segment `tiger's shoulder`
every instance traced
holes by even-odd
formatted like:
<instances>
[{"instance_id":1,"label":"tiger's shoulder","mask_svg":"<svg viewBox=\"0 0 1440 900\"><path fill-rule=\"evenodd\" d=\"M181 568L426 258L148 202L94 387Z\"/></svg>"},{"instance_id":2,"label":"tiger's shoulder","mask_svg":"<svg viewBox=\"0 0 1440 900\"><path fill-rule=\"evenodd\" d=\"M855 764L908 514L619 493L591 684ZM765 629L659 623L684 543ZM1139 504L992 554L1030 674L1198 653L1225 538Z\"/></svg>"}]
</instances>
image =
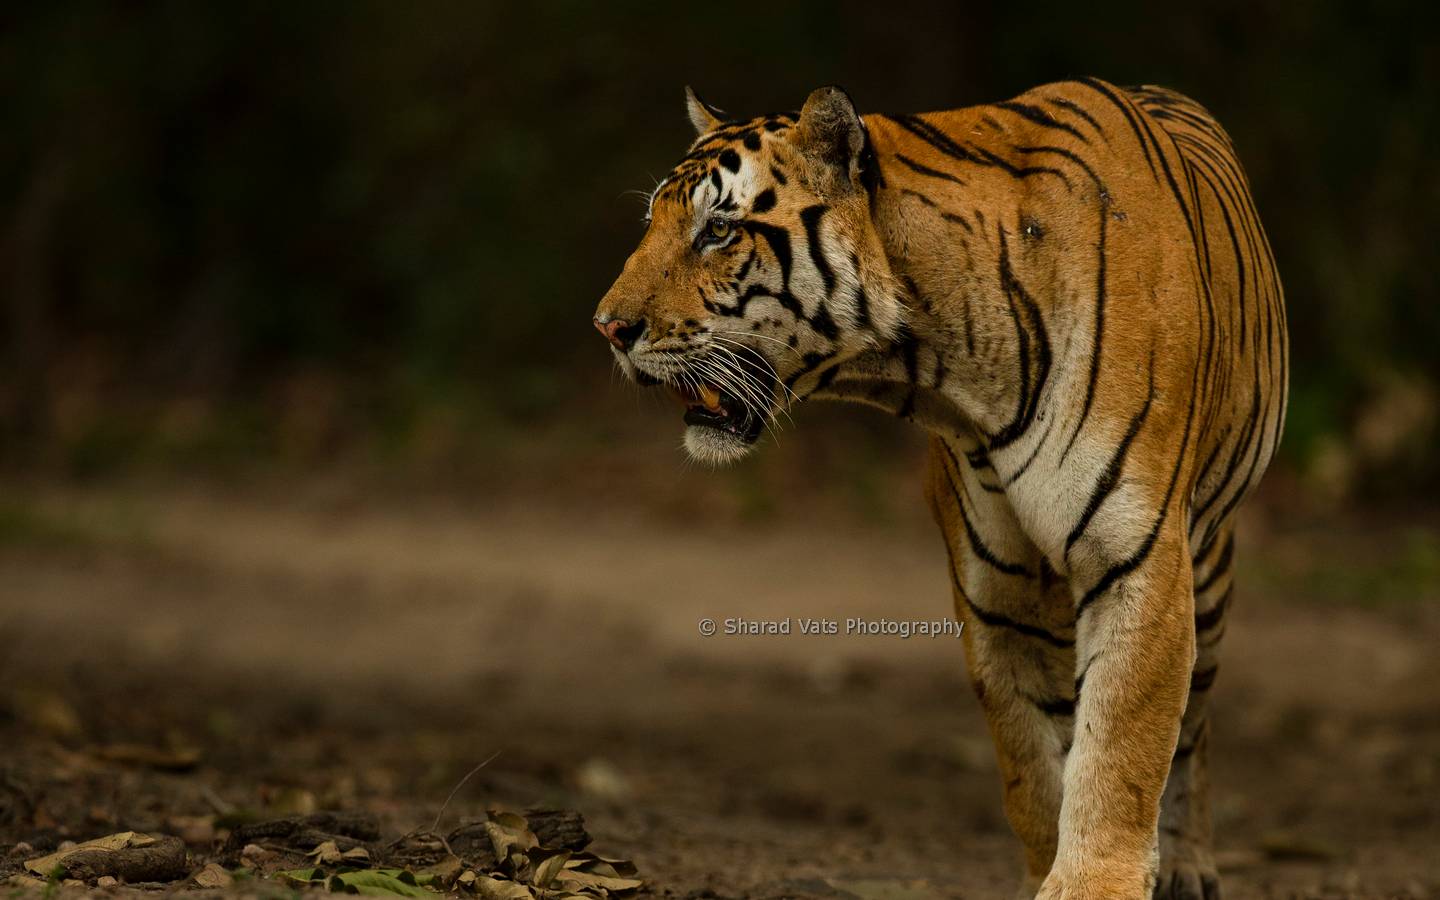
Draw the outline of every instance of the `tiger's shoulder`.
<instances>
[{"instance_id":1,"label":"tiger's shoulder","mask_svg":"<svg viewBox=\"0 0 1440 900\"><path fill-rule=\"evenodd\" d=\"M1207 156L1214 162L1235 163L1234 143L1218 121L1201 103L1175 90L1155 85L1122 87L1097 78L1087 77L1043 84L1007 100L926 113L868 116L866 124L887 134L895 146L923 145L960 161L998 168L1011 175L1035 172L1036 160L1063 158L1096 180L1119 181L1134 173L1163 180L1165 167L1178 157Z\"/></svg>"}]
</instances>

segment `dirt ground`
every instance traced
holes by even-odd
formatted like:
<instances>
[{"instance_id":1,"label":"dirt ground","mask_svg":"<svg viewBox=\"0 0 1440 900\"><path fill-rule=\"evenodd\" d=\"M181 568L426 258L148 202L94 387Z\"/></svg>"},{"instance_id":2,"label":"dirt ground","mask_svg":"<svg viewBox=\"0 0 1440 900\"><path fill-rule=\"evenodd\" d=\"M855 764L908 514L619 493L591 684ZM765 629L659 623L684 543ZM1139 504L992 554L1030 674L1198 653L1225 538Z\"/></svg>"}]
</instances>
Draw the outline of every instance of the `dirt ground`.
<instances>
[{"instance_id":1,"label":"dirt ground","mask_svg":"<svg viewBox=\"0 0 1440 900\"><path fill-rule=\"evenodd\" d=\"M444 812L447 827L496 807L557 806L582 811L598 852L634 860L647 893L670 897L1011 897L1018 881L1018 848L1003 819L992 753L955 638L876 636L702 637L697 622L706 617L936 618L950 612L943 551L919 511L878 524L821 516L700 525L685 512L456 501L177 487L9 485L0 518L0 878L17 872L29 852L128 829L185 836L195 867L214 856L230 821L327 808L373 814L388 837L430 824L462 776L496 751L499 755L459 789ZM1233 614L1214 702L1215 823L1226 897L1440 897L1440 531L1407 523L1278 526L1251 520L1242 549L1243 592Z\"/></svg>"}]
</instances>

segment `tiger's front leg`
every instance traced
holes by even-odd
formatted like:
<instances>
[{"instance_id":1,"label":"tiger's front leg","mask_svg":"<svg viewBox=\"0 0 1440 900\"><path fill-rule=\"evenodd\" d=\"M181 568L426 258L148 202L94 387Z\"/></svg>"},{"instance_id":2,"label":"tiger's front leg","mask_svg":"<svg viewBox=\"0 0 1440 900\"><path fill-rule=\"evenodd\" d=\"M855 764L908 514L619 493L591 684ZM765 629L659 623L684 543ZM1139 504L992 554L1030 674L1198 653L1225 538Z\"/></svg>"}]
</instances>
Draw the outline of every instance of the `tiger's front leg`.
<instances>
[{"instance_id":1,"label":"tiger's front leg","mask_svg":"<svg viewBox=\"0 0 1440 900\"><path fill-rule=\"evenodd\" d=\"M1073 716L1074 637L1068 586L1053 574L1033 544L1022 533L989 465L976 446L951 445L937 438L932 441L927 497L947 545L957 617L964 623L963 636L967 669L994 743L1006 816L1025 849L1025 877L1021 897L1033 897L1056 855L1062 788L1062 765L1070 741Z\"/></svg>"},{"instance_id":2,"label":"tiger's front leg","mask_svg":"<svg viewBox=\"0 0 1440 900\"><path fill-rule=\"evenodd\" d=\"M1077 662L1075 740L1065 764L1056 858L1038 896L1042 898L1150 898L1156 878L1158 815L1186 703L1195 655L1192 576L1184 532L1172 523L1181 516L1173 509L1148 534L1091 541L1070 573L1077 596Z\"/></svg>"}]
</instances>

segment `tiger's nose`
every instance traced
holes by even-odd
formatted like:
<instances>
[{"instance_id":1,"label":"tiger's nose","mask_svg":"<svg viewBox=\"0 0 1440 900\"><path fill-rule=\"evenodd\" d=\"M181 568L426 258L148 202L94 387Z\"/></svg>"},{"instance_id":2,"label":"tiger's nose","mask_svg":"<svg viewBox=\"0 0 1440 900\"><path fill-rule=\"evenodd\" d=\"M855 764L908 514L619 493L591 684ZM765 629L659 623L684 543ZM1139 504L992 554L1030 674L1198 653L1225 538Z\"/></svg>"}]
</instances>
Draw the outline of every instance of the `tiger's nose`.
<instances>
[{"instance_id":1,"label":"tiger's nose","mask_svg":"<svg viewBox=\"0 0 1440 900\"><path fill-rule=\"evenodd\" d=\"M607 339L614 346L623 352L628 351L644 331L647 323L642 319L632 324L626 320L620 319L605 320L597 316L593 321L596 327Z\"/></svg>"}]
</instances>

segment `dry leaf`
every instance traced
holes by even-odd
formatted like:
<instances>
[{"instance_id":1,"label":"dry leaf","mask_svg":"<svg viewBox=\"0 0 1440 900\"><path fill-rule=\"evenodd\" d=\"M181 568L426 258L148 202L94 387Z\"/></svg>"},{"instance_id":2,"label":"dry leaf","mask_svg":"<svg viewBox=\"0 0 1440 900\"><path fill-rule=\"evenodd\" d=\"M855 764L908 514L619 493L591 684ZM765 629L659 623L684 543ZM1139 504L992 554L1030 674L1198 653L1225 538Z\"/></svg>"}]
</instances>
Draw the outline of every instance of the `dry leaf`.
<instances>
[{"instance_id":1,"label":"dry leaf","mask_svg":"<svg viewBox=\"0 0 1440 900\"><path fill-rule=\"evenodd\" d=\"M483 824L501 868L512 877L525 880L530 872L530 861L525 852L539 846L538 840L523 817L518 814L491 810L489 814L489 821Z\"/></svg>"},{"instance_id":2,"label":"dry leaf","mask_svg":"<svg viewBox=\"0 0 1440 900\"><path fill-rule=\"evenodd\" d=\"M347 863L368 862L370 859L370 852L364 847L360 846L356 846L342 853L340 857L341 861Z\"/></svg>"},{"instance_id":3,"label":"dry leaf","mask_svg":"<svg viewBox=\"0 0 1440 900\"><path fill-rule=\"evenodd\" d=\"M548 887L555 878L563 869L571 854L567 851L546 858L536 866L531 881L536 887L544 889Z\"/></svg>"},{"instance_id":4,"label":"dry leaf","mask_svg":"<svg viewBox=\"0 0 1440 900\"><path fill-rule=\"evenodd\" d=\"M211 861L193 877L193 882L197 887L205 889L216 889L229 887L233 882L233 878L228 871L218 864Z\"/></svg>"},{"instance_id":5,"label":"dry leaf","mask_svg":"<svg viewBox=\"0 0 1440 900\"><path fill-rule=\"evenodd\" d=\"M91 850L111 851L148 846L156 842L154 837L130 831L110 835L72 846L40 858L29 860L25 863L26 868L47 878L64 859L77 852Z\"/></svg>"},{"instance_id":6,"label":"dry leaf","mask_svg":"<svg viewBox=\"0 0 1440 900\"><path fill-rule=\"evenodd\" d=\"M570 861L566 864L566 868L579 869L595 874L613 877L626 878L636 876L637 868L630 860L613 859L602 857L589 853L575 854Z\"/></svg>"},{"instance_id":7,"label":"dry leaf","mask_svg":"<svg viewBox=\"0 0 1440 900\"><path fill-rule=\"evenodd\" d=\"M342 854L337 844L333 841L323 841L306 854L321 865L336 865L342 860Z\"/></svg>"},{"instance_id":8,"label":"dry leaf","mask_svg":"<svg viewBox=\"0 0 1440 900\"><path fill-rule=\"evenodd\" d=\"M643 885L643 881L636 879L619 878L587 872L580 869L564 869L555 877L555 883L562 888L601 888L607 891L620 892L637 889Z\"/></svg>"},{"instance_id":9,"label":"dry leaf","mask_svg":"<svg viewBox=\"0 0 1440 900\"><path fill-rule=\"evenodd\" d=\"M474 887L478 896L484 900L534 900L535 896L530 889L523 885L513 882L480 875L474 880Z\"/></svg>"},{"instance_id":10,"label":"dry leaf","mask_svg":"<svg viewBox=\"0 0 1440 900\"><path fill-rule=\"evenodd\" d=\"M459 858L452 854L421 870L420 874L433 875L440 884L447 888L454 883L460 875L463 865Z\"/></svg>"},{"instance_id":11,"label":"dry leaf","mask_svg":"<svg viewBox=\"0 0 1440 900\"><path fill-rule=\"evenodd\" d=\"M504 859L513 851L524 851L538 846L539 842L522 816L510 812L490 811L489 820L485 825L497 858Z\"/></svg>"}]
</instances>

